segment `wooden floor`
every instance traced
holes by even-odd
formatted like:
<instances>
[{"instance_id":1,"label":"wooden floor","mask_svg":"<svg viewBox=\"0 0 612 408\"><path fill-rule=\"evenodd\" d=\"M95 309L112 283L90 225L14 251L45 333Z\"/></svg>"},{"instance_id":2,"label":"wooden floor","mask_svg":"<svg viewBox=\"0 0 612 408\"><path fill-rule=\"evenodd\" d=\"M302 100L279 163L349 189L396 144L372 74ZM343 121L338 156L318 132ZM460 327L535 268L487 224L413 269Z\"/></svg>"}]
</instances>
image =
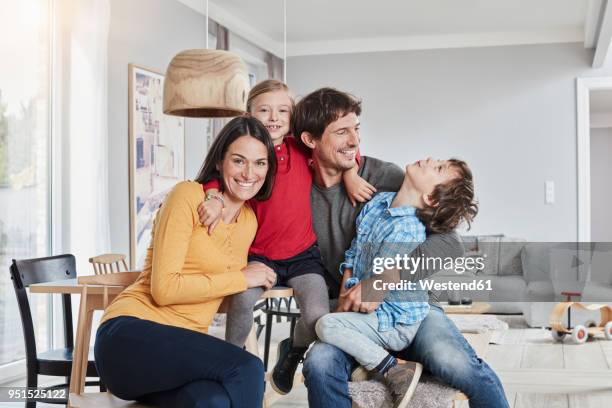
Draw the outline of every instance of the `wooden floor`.
<instances>
[{"instance_id":1,"label":"wooden floor","mask_svg":"<svg viewBox=\"0 0 612 408\"><path fill-rule=\"evenodd\" d=\"M505 317L511 328L496 346L491 344L485 359L499 374L502 380L512 380L513 386L504 384L507 389L507 396L512 408L589 408L612 407L612 343L602 338L593 339L582 345L572 344L568 338L562 343L556 343L552 339L549 331L524 327L521 317ZM516 369L541 369L530 376ZM517 372L521 375L520 379L503 374ZM531 389L536 392L517 392L512 389ZM575 388L576 392L566 393L570 388ZM554 393L545 392L557 388Z\"/></svg>"},{"instance_id":2,"label":"wooden floor","mask_svg":"<svg viewBox=\"0 0 612 408\"><path fill-rule=\"evenodd\" d=\"M568 340L562 343L557 343L553 341L549 331L541 329L531 329L525 325L522 316L498 316L510 324L510 330L498 340L499 344L491 344L484 359L499 373L501 378L511 380L514 385L507 389L507 397L511 407L516 408L595 408L612 407L612 342L602 339L594 339L583 345L574 345ZM302 385L272 406L279 408L308 407L306 388ZM533 374L536 378L525 375L521 369L539 369ZM456 404L462 408L469 407L469 403ZM566 391L572 387L577 391L570 394ZM530 392L514 391L513 388L520 390L530 389ZM551 389L556 389L555 393L544 392ZM274 336L279 333L274 329ZM547 385L545 379L551 380Z\"/></svg>"},{"instance_id":3,"label":"wooden floor","mask_svg":"<svg viewBox=\"0 0 612 408\"><path fill-rule=\"evenodd\" d=\"M592 340L583 345L573 345L568 339L563 343L555 343L547 330L526 328L521 316L499 316L510 324L510 330L498 340L498 344L492 344L484 358L499 374L502 381L506 380L510 385L504 384L511 407L516 408L593 408L612 407L612 342L601 339ZM305 385L300 384L297 388L274 404L274 408L308 407ZM272 364L276 357L276 344L289 333L289 323L274 323L271 356ZM23 407L23 403L18 404L0 403L0 407ZM58 407L57 405L37 404L42 408ZM466 402L457 406L463 408L470 407ZM532 374L526 375L524 369L534 370ZM263 348L263 335L259 346ZM22 381L10 385L22 385Z\"/></svg>"}]
</instances>

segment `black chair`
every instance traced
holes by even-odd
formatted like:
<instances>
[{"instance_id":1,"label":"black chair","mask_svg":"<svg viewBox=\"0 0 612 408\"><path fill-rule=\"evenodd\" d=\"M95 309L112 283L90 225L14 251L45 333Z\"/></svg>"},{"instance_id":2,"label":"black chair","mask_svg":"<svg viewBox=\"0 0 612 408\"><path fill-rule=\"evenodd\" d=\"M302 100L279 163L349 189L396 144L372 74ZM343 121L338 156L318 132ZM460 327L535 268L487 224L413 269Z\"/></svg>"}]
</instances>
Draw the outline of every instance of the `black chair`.
<instances>
[{"instance_id":1,"label":"black chair","mask_svg":"<svg viewBox=\"0 0 612 408\"><path fill-rule=\"evenodd\" d=\"M66 383L53 386L46 388L51 390L60 389L65 389L69 387L72 365L73 345L73 326L70 294L62 294L62 301L64 324L65 347L37 353L34 327L26 288L33 284L58 281L77 277L76 272L75 257L69 254L42 258L23 260L13 260L9 270L17 298L24 336L27 368L27 387L38 387L38 375L56 376L65 377ZM31 408L35 407L36 401L41 402L67 404L68 400L47 400L41 399L26 403L26 407ZM89 361L87 367L87 377L99 377L94 361ZM101 391L105 391L104 385L100 382L89 382L85 385L99 385Z\"/></svg>"},{"instance_id":2,"label":"black chair","mask_svg":"<svg viewBox=\"0 0 612 408\"><path fill-rule=\"evenodd\" d=\"M264 346L264 367L267 372L268 366L269 358L273 317L276 316L279 323L283 317L284 317L291 322L290 327L290 337L293 338L296 322L300 315L300 310L291 306L295 297L291 297L287 298L268 298L256 305L255 310L260 310L266 314L266 321L264 325L265 329ZM261 322L258 328L257 336L259 337L262 327Z\"/></svg>"}]
</instances>

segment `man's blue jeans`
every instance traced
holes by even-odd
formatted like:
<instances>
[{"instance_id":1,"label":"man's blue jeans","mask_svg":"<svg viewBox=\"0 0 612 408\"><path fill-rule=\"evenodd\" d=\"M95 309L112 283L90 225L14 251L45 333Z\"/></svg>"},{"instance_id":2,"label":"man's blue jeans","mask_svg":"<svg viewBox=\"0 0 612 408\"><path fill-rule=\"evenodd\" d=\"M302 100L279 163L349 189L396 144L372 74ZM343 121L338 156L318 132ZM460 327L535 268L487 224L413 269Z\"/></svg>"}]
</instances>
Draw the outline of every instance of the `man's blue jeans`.
<instances>
[{"instance_id":1,"label":"man's blue jeans","mask_svg":"<svg viewBox=\"0 0 612 408\"><path fill-rule=\"evenodd\" d=\"M479 358L451 320L446 316L441 308L432 306L428 315L423 321L410 347L396 354L402 359L421 362L426 370L444 382L466 394L471 408L509 408L500 380L488 364ZM309 408L351 408L351 401L348 391L348 383L352 371L358 364L353 358L334 346L317 341L309 352L304 363L303 372L308 390Z\"/></svg>"}]
</instances>

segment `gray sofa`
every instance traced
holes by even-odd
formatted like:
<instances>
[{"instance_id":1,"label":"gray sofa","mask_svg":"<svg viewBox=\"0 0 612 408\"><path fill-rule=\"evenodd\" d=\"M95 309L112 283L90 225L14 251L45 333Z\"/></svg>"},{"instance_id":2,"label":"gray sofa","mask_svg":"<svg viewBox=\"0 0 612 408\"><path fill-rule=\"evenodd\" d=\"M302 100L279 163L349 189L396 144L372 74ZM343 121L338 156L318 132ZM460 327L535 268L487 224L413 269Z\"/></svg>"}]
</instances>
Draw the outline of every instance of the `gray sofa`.
<instances>
[{"instance_id":1,"label":"gray sofa","mask_svg":"<svg viewBox=\"0 0 612 408\"><path fill-rule=\"evenodd\" d=\"M476 301L485 301L491 304L490 313L522 313L528 325L534 327L548 326L549 315L557 301L565 301L565 297L560 294L564 291L582 292L583 300L612 303L612 244L587 245L582 243L578 248L576 243L529 243L523 239L507 237L501 235L462 236L466 252L466 257L483 257L484 268L460 274L451 269L442 270L431 278L437 282L469 282L475 280L490 280L493 291L462 291L459 297L470 297ZM599 317L589 312L575 313L575 323ZM446 292L436 292L441 300L447 300L449 295L457 297L457 294Z\"/></svg>"}]
</instances>

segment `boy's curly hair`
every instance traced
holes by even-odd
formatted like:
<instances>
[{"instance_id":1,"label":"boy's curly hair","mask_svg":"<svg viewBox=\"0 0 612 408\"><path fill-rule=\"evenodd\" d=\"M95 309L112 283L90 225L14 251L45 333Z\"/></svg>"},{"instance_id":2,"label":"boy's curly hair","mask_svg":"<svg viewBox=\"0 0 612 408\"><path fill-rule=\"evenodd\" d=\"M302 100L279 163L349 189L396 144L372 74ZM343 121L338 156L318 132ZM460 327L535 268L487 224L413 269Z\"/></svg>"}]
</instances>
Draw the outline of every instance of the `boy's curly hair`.
<instances>
[{"instance_id":1,"label":"boy's curly hair","mask_svg":"<svg viewBox=\"0 0 612 408\"><path fill-rule=\"evenodd\" d=\"M469 229L473 220L478 212L478 204L475 200L474 195L474 189L472 172L464 161L456 159L449 159L450 167L459 173L459 176L451 181L444 184L440 184L435 187L431 195L434 205L417 210L417 216L425 225L428 233L446 233L455 229L462 221L466 221Z\"/></svg>"}]
</instances>

